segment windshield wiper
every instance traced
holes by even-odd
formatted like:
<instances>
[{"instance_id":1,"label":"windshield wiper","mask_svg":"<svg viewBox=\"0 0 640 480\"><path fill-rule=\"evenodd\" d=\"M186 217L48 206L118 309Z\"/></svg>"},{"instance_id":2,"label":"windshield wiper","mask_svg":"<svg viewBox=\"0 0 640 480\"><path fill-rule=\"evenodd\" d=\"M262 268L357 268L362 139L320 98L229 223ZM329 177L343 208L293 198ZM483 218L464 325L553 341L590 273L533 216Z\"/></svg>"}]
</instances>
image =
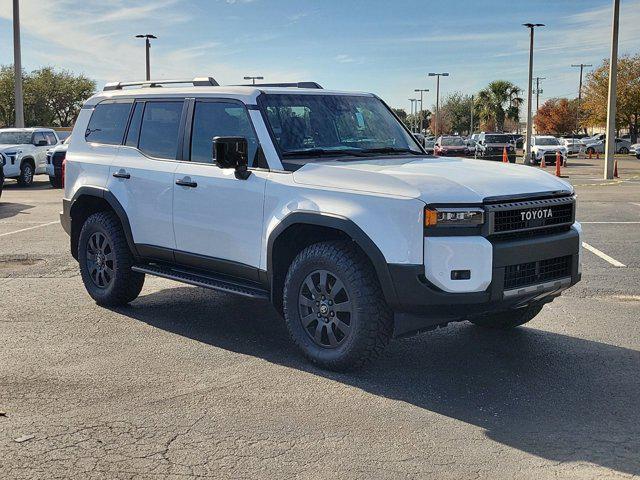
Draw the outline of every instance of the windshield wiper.
<instances>
[{"instance_id":1,"label":"windshield wiper","mask_svg":"<svg viewBox=\"0 0 640 480\"><path fill-rule=\"evenodd\" d=\"M362 153L369 154L401 154L406 153L414 155L424 155L424 153L419 151L412 150L408 148L388 147L382 147L380 148L375 148L365 149L361 150Z\"/></svg>"},{"instance_id":2,"label":"windshield wiper","mask_svg":"<svg viewBox=\"0 0 640 480\"><path fill-rule=\"evenodd\" d=\"M367 156L360 150L339 150L316 148L311 149L293 150L283 152L283 157L310 156L355 156L360 157Z\"/></svg>"}]
</instances>

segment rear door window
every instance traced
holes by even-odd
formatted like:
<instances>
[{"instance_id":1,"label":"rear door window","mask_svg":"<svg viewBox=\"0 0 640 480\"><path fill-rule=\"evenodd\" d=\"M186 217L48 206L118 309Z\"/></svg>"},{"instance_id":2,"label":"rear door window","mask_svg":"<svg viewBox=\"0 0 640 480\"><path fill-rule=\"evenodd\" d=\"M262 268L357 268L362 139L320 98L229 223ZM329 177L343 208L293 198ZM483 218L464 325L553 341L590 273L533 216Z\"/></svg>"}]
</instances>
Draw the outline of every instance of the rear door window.
<instances>
[{"instance_id":1,"label":"rear door window","mask_svg":"<svg viewBox=\"0 0 640 480\"><path fill-rule=\"evenodd\" d=\"M53 132L49 131L44 134L47 140L49 146L50 145L56 145L58 141Z\"/></svg>"},{"instance_id":2,"label":"rear door window","mask_svg":"<svg viewBox=\"0 0 640 480\"><path fill-rule=\"evenodd\" d=\"M146 103L142 117L138 147L140 151L152 157L170 159L176 159L178 144L178 137L183 106L184 101L152 101Z\"/></svg>"},{"instance_id":3,"label":"rear door window","mask_svg":"<svg viewBox=\"0 0 640 480\"><path fill-rule=\"evenodd\" d=\"M99 103L95 108L85 132L85 138L87 142L117 145L121 145L124 133L131 108L132 103L111 103Z\"/></svg>"},{"instance_id":4,"label":"rear door window","mask_svg":"<svg viewBox=\"0 0 640 480\"><path fill-rule=\"evenodd\" d=\"M40 143L38 142L45 141L46 143L46 139L43 133L39 132L35 132L33 136L33 141L32 139L33 144L37 146Z\"/></svg>"}]
</instances>

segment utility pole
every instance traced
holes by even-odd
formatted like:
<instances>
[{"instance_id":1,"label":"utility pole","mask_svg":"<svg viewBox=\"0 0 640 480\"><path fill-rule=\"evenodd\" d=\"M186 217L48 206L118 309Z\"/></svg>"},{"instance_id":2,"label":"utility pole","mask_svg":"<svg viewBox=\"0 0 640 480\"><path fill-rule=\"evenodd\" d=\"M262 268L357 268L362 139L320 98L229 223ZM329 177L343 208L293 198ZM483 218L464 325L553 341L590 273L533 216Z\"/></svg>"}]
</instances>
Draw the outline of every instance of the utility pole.
<instances>
[{"instance_id":1,"label":"utility pole","mask_svg":"<svg viewBox=\"0 0 640 480\"><path fill-rule=\"evenodd\" d=\"M614 174L615 155L616 151L615 144L617 100L616 94L617 88L618 33L619 27L619 20L620 0L613 0L613 16L612 25L611 48L609 76L608 97L607 122L607 127L605 149L605 157L604 161L605 165L604 179L612 179Z\"/></svg>"},{"instance_id":2,"label":"utility pole","mask_svg":"<svg viewBox=\"0 0 640 480\"><path fill-rule=\"evenodd\" d=\"M528 92L527 115L527 127L525 139L525 152L524 165L531 165L531 147L532 125L532 94L533 72L533 57L534 35L535 27L541 27L545 25L538 23L538 24L527 23L522 25L530 29L530 34L529 68L528 77Z\"/></svg>"},{"instance_id":3,"label":"utility pole","mask_svg":"<svg viewBox=\"0 0 640 480\"><path fill-rule=\"evenodd\" d=\"M430 72L427 76L431 77L435 76L437 80L436 81L436 118L434 130L434 134L437 140L438 135L438 131L440 126L439 109L439 82L441 76L449 76L449 73L446 72L442 73L436 73Z\"/></svg>"},{"instance_id":4,"label":"utility pole","mask_svg":"<svg viewBox=\"0 0 640 480\"><path fill-rule=\"evenodd\" d=\"M474 123L474 95L471 95L471 100L470 119L470 125L469 136L473 135Z\"/></svg>"},{"instance_id":5,"label":"utility pole","mask_svg":"<svg viewBox=\"0 0 640 480\"><path fill-rule=\"evenodd\" d=\"M258 80L262 80L265 78L262 76L243 76L244 80L252 80L252 85L255 85L255 81Z\"/></svg>"},{"instance_id":6,"label":"utility pole","mask_svg":"<svg viewBox=\"0 0 640 480\"><path fill-rule=\"evenodd\" d=\"M134 36L137 38L144 38L145 40L146 67L146 80L150 82L150 49L151 45L150 43L150 39L157 39L157 37L151 34L141 34Z\"/></svg>"},{"instance_id":7,"label":"utility pole","mask_svg":"<svg viewBox=\"0 0 640 480\"><path fill-rule=\"evenodd\" d=\"M422 133L423 127L423 114L422 116L423 108L423 93L428 92L429 92L429 89L417 89L413 90L416 92L420 92L420 96L419 103L420 101L419 119L419 123L420 133Z\"/></svg>"},{"instance_id":8,"label":"utility pole","mask_svg":"<svg viewBox=\"0 0 640 480\"><path fill-rule=\"evenodd\" d=\"M15 122L14 126L17 128L22 128L25 126L24 121L23 96L22 75L21 56L20 33L19 6L19 0L13 0L13 26L14 48L14 86L15 108Z\"/></svg>"},{"instance_id":9,"label":"utility pole","mask_svg":"<svg viewBox=\"0 0 640 480\"><path fill-rule=\"evenodd\" d=\"M582 94L583 72L584 67L592 67L592 64L586 64L580 63L582 64L572 64L571 67L579 67L580 69L579 87L578 94L578 99L576 117L576 125L575 134L578 135L580 128L580 116L581 98Z\"/></svg>"},{"instance_id":10,"label":"utility pole","mask_svg":"<svg viewBox=\"0 0 640 480\"><path fill-rule=\"evenodd\" d=\"M546 77L535 77L536 83L536 88L534 92L532 92L536 94L536 115L539 109L539 97L543 92L543 91L540 87L540 81L546 79Z\"/></svg>"}]
</instances>

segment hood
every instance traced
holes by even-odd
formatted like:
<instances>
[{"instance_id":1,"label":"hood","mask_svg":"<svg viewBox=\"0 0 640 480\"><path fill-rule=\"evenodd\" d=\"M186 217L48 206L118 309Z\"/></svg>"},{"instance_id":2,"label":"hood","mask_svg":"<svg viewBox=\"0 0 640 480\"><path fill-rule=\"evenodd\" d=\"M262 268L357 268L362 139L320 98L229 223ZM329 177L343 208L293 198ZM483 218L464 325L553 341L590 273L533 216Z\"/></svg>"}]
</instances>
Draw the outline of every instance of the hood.
<instances>
[{"instance_id":1,"label":"hood","mask_svg":"<svg viewBox=\"0 0 640 480\"><path fill-rule=\"evenodd\" d=\"M0 151L2 152L13 151L24 148L24 144L6 145L2 144L4 145L0 145Z\"/></svg>"},{"instance_id":2,"label":"hood","mask_svg":"<svg viewBox=\"0 0 640 480\"><path fill-rule=\"evenodd\" d=\"M570 184L542 170L528 166L454 157L445 158L441 157L412 157L410 158L392 158L308 163L293 174L294 182L299 184L412 198L419 198L426 203L479 203L488 197L528 194L556 191L573 192Z\"/></svg>"}]
</instances>

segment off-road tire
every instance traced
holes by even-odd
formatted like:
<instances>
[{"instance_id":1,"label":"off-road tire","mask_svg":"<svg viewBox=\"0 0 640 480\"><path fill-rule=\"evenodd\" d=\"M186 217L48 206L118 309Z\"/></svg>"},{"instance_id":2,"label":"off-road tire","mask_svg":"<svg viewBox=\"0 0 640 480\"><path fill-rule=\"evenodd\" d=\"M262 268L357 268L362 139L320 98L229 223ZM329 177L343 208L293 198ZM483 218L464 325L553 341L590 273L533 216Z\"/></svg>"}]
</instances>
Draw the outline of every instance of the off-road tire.
<instances>
[{"instance_id":1,"label":"off-road tire","mask_svg":"<svg viewBox=\"0 0 640 480\"><path fill-rule=\"evenodd\" d=\"M32 185L35 173L33 165L30 162L26 161L22 163L20 170L20 174L17 180L19 185L27 187Z\"/></svg>"},{"instance_id":2,"label":"off-road tire","mask_svg":"<svg viewBox=\"0 0 640 480\"><path fill-rule=\"evenodd\" d=\"M294 343L310 361L323 368L340 371L358 369L379 356L391 339L393 328L393 313L386 302L375 271L367 257L350 241L329 241L310 245L299 253L290 265L284 282L283 301L283 311L286 325ZM318 344L310 335L303 325L300 310L300 297L303 291L305 279L314 272L320 270L325 271L339 279L343 284L351 303L350 331L336 347L326 348Z\"/></svg>"},{"instance_id":3,"label":"off-road tire","mask_svg":"<svg viewBox=\"0 0 640 480\"><path fill-rule=\"evenodd\" d=\"M51 177L50 175L49 179L50 185L54 188L59 189L63 187L62 182L62 180L58 177Z\"/></svg>"},{"instance_id":4,"label":"off-road tire","mask_svg":"<svg viewBox=\"0 0 640 480\"><path fill-rule=\"evenodd\" d=\"M129 249L122 226L117 216L112 212L98 212L88 217L81 229L78 244L78 258L82 278L88 293L100 306L121 306L134 300L142 290L145 278L143 273L133 271L134 258ZM89 244L89 240L96 232L105 236L110 245L113 255L112 266L113 276L107 286L101 289L92 278L87 263Z\"/></svg>"},{"instance_id":5,"label":"off-road tire","mask_svg":"<svg viewBox=\"0 0 640 480\"><path fill-rule=\"evenodd\" d=\"M470 318L469 321L475 325L481 327L496 329L501 329L505 330L517 327L530 321L539 314L542 309L543 305L535 305L527 307L491 314Z\"/></svg>"}]
</instances>

